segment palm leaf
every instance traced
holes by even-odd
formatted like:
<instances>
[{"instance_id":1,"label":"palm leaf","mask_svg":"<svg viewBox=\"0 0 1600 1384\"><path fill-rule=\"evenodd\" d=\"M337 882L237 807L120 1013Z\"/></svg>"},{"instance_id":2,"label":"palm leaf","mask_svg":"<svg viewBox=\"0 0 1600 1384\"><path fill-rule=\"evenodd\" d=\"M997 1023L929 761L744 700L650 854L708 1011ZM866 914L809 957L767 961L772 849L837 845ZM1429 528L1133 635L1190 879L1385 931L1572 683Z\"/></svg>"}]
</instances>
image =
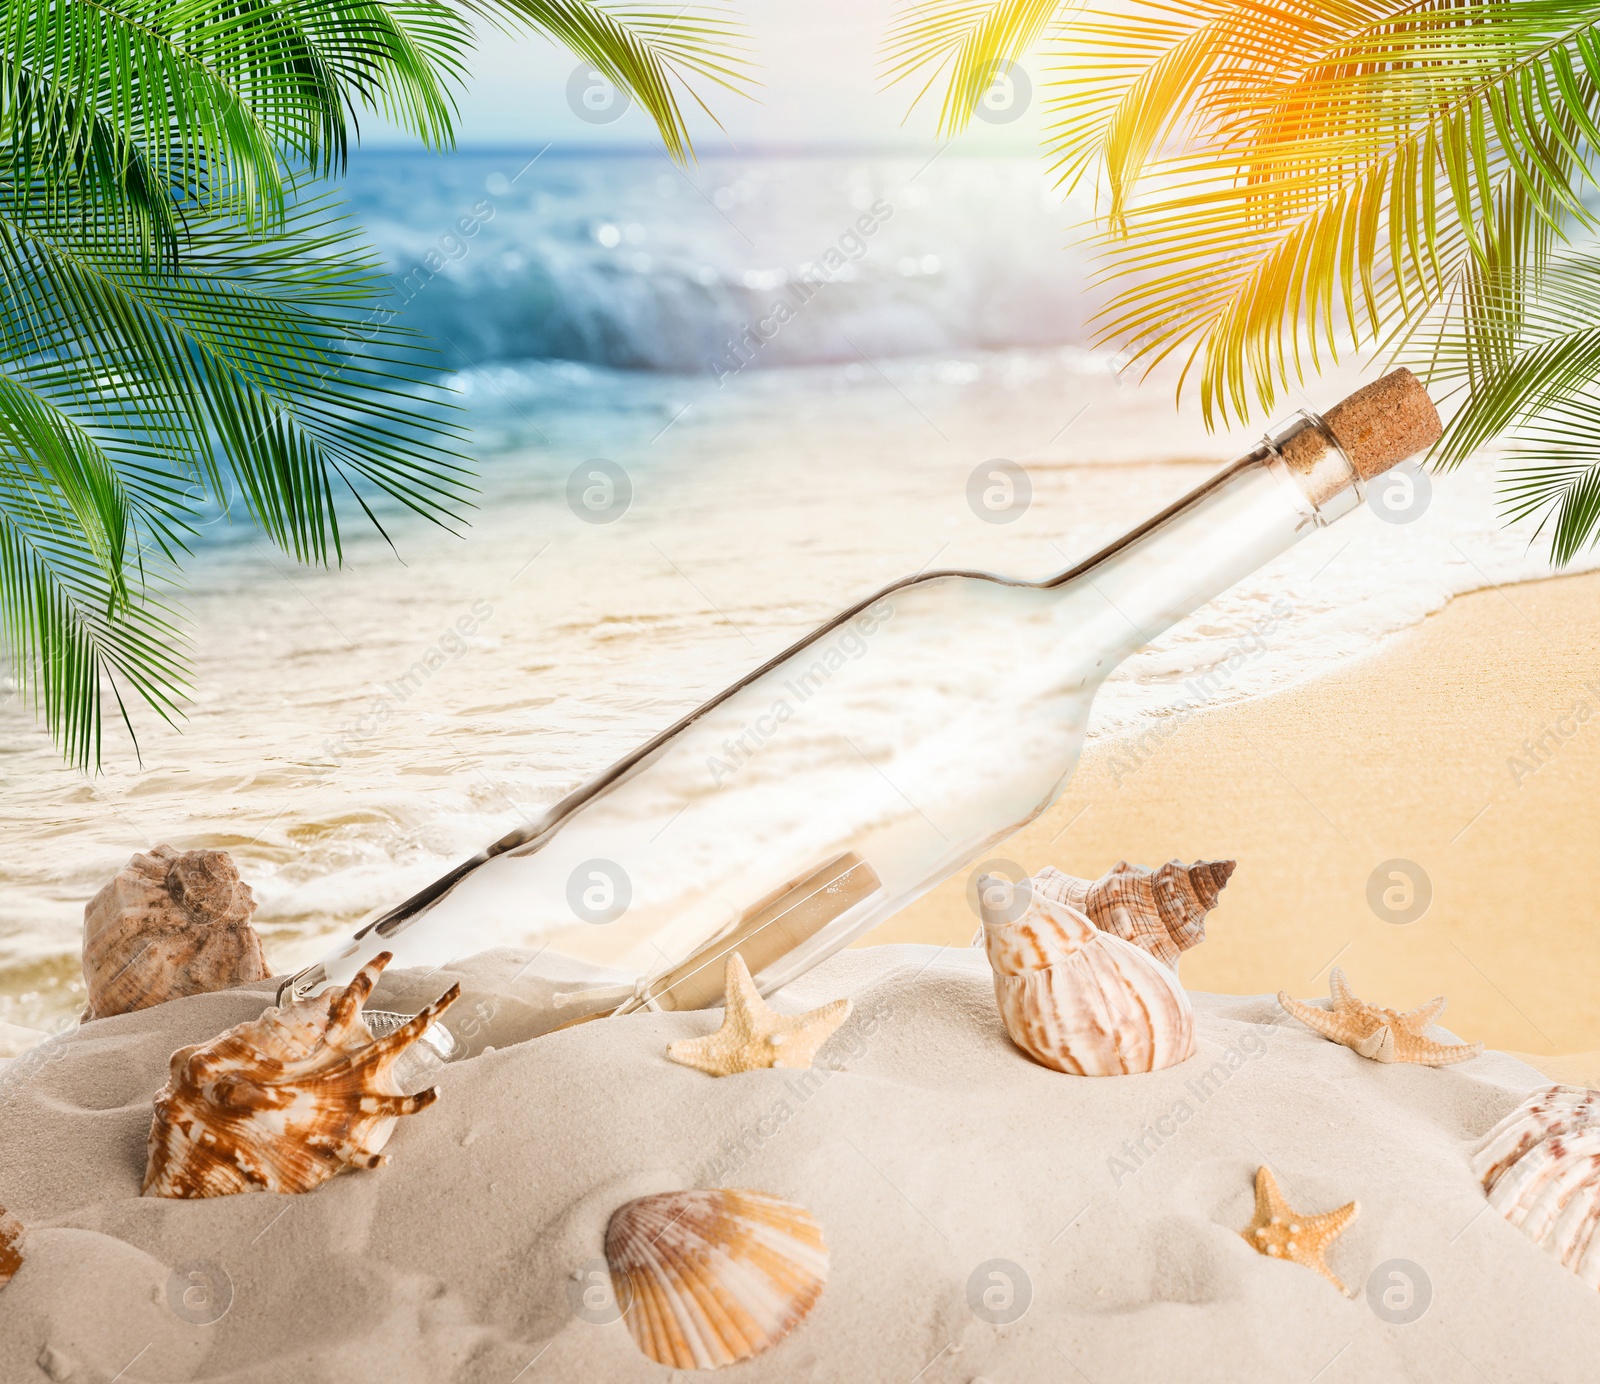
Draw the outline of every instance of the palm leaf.
<instances>
[{"instance_id":1,"label":"palm leaf","mask_svg":"<svg viewBox=\"0 0 1600 1384\"><path fill-rule=\"evenodd\" d=\"M1181 349L1193 361L1207 418L1273 404L1278 389L1338 354L1341 341L1370 345L1385 341L1396 323L1440 313L1467 319L1484 349L1495 349L1497 317L1478 313L1487 277L1534 286L1554 239L1590 219L1579 195L1593 150L1587 135L1597 103L1594 79L1551 54L1578 50L1592 37L1593 11L1573 29L1579 6L1532 0L1517 5L1296 5L1269 3L1199 5L1179 20L1168 6L1139 5L1133 18L1082 20L1067 56L1081 71L1087 54L1140 32L1143 44L1117 70L1123 95L1092 86L1093 114L1077 111L1053 133L1064 171L1102 165L1112 186L1112 225L1102 241L1108 278L1120 284L1101 320L1106 333L1151 363ZM1075 79L1068 79L1059 100L1072 101Z\"/></svg>"},{"instance_id":2,"label":"palm leaf","mask_svg":"<svg viewBox=\"0 0 1600 1384\"><path fill-rule=\"evenodd\" d=\"M87 553L80 531L62 523L62 504L35 484L16 484L10 438L0 441L0 625L13 677L32 701L66 758L81 767L100 764L104 700L111 697L129 730L124 686L169 721L177 713L177 698L184 686L183 638L165 609L144 591L138 601L124 602L102 566Z\"/></svg>"},{"instance_id":3,"label":"palm leaf","mask_svg":"<svg viewBox=\"0 0 1600 1384\"><path fill-rule=\"evenodd\" d=\"M682 85L689 99L709 115L709 109L688 82L689 75L703 77L728 90L743 93L752 83L751 66L745 54L743 26L726 7L691 3L668 10L611 7L584 0L461 0L464 8L507 30L531 29L561 43L638 102L653 121L671 157L681 161L692 151L692 143L677 89Z\"/></svg>"},{"instance_id":4,"label":"palm leaf","mask_svg":"<svg viewBox=\"0 0 1600 1384\"><path fill-rule=\"evenodd\" d=\"M471 494L457 425L433 383L438 361L395 321L381 265L356 242L332 201L306 194L305 179L342 168L361 113L377 109L433 146L448 144L470 26L462 12L428 0L64 0L45 5L0 0L0 422L0 634L15 675L70 760L99 764L104 707L114 702L131 732L130 697L173 719L185 681L182 641L161 599L186 554L197 506L238 495L242 514L299 561L340 561L343 514L353 509L384 533L380 500L449 527L462 519ZM550 34L630 91L655 119L675 157L689 149L679 92L700 76L735 89L746 80L736 24L714 9L614 10L576 0L464 0L464 7Z\"/></svg>"},{"instance_id":5,"label":"palm leaf","mask_svg":"<svg viewBox=\"0 0 1600 1384\"><path fill-rule=\"evenodd\" d=\"M467 470L453 449L460 432L448 416L419 397L434 361L421 342L391 321L381 264L361 250L327 198L293 202L281 232L265 241L232 222L203 223L191 229L180 272L157 275L130 261L83 255L81 246L8 223L0 202L0 267L13 287L13 310L0 314L0 344L8 374L144 456L153 443L183 463L211 494L242 493L252 515L275 541L304 561L338 558L340 543L336 489L355 500L367 484L428 519L448 523L463 517Z\"/></svg>"},{"instance_id":6,"label":"palm leaf","mask_svg":"<svg viewBox=\"0 0 1600 1384\"><path fill-rule=\"evenodd\" d=\"M359 108L376 104L403 126L434 145L449 141L451 109L446 83L459 75L470 32L458 14L425 0L383 5L365 0L116 0L110 3L64 0L47 6L9 0L0 6L0 119L8 161L19 161L23 176L73 175L100 128L112 130L123 150L138 150L157 185L176 188L210 212L229 211L251 221L282 215L285 161L323 172L342 166L349 145L349 122Z\"/></svg>"},{"instance_id":7,"label":"palm leaf","mask_svg":"<svg viewBox=\"0 0 1600 1384\"><path fill-rule=\"evenodd\" d=\"M1501 490L1511 519L1542 515L1539 532L1549 529L1552 561L1562 565L1600 537L1600 445L1595 441L1600 424L1600 398L1591 390L1577 397L1548 405L1537 421L1524 427L1516 451L1521 458L1534 464L1519 468L1502 482Z\"/></svg>"},{"instance_id":8,"label":"palm leaf","mask_svg":"<svg viewBox=\"0 0 1600 1384\"><path fill-rule=\"evenodd\" d=\"M965 128L996 74L1018 60L1046 33L1061 12L1077 7L1077 0L925 0L909 5L892 24L885 41L884 73L891 86L926 71L925 81L912 100L915 106L949 68L939 115L938 134L951 137Z\"/></svg>"}]
</instances>

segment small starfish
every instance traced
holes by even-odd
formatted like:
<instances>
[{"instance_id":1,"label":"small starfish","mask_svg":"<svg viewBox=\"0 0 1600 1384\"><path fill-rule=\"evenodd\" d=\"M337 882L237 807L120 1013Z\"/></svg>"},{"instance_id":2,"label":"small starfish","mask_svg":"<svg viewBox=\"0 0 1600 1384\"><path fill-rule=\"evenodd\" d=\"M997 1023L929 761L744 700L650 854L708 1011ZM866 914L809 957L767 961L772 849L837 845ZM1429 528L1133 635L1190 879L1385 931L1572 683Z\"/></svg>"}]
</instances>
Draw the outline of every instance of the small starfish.
<instances>
[{"instance_id":1,"label":"small starfish","mask_svg":"<svg viewBox=\"0 0 1600 1384\"><path fill-rule=\"evenodd\" d=\"M1289 1260L1318 1271L1345 1294L1346 1288L1327 1266L1323 1256L1331 1243L1357 1216L1360 1207L1355 1200L1333 1211L1311 1216L1303 1216L1293 1211L1285 1200L1269 1167L1263 1165L1258 1168L1255 1182L1256 1202L1255 1215L1250 1225L1241 1233L1246 1242L1263 1255Z\"/></svg>"},{"instance_id":2,"label":"small starfish","mask_svg":"<svg viewBox=\"0 0 1600 1384\"><path fill-rule=\"evenodd\" d=\"M807 1013L791 1016L773 1011L759 995L740 952L729 953L725 973L725 1015L722 1026L711 1035L673 1042L666 1051L670 1060L719 1076L773 1067L809 1068L818 1050L850 1013L850 1000L840 999Z\"/></svg>"},{"instance_id":3,"label":"small starfish","mask_svg":"<svg viewBox=\"0 0 1600 1384\"><path fill-rule=\"evenodd\" d=\"M1330 974L1331 1010L1300 1002L1280 991L1277 999L1287 1012L1332 1041L1343 1044L1364 1057L1381 1062L1406 1062L1437 1067L1462 1062L1483 1052L1483 1043L1443 1044L1426 1037L1426 1029L1443 1010L1447 1001L1441 996L1416 1009L1403 1013L1365 1003L1352 995L1342 969L1335 967Z\"/></svg>"}]
</instances>

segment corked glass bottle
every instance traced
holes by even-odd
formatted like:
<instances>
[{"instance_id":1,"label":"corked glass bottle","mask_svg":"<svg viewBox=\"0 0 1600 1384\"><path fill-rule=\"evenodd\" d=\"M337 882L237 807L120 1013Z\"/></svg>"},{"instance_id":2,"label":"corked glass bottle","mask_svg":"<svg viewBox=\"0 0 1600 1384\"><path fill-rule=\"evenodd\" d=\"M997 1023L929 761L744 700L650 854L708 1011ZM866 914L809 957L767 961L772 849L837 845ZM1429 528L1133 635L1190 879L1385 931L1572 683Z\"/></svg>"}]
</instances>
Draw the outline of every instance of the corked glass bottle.
<instances>
[{"instance_id":1,"label":"corked glass bottle","mask_svg":"<svg viewBox=\"0 0 1600 1384\"><path fill-rule=\"evenodd\" d=\"M1076 765L1094 694L1117 663L1293 544L1359 505L1363 482L1432 444L1441 433L1437 412L1412 374L1397 369L1319 416L1299 413L1191 493L1074 568L1038 583L960 571L926 573L892 585L846 611L687 716L549 810L375 921L285 986L298 997L347 980L376 952L394 951L397 965L435 965L494 946L538 946L621 962L641 978L619 1007L697 1008L720 1002L724 954L741 949L762 993L770 993L979 857L1041 813L1061 792Z\"/></svg>"}]
</instances>

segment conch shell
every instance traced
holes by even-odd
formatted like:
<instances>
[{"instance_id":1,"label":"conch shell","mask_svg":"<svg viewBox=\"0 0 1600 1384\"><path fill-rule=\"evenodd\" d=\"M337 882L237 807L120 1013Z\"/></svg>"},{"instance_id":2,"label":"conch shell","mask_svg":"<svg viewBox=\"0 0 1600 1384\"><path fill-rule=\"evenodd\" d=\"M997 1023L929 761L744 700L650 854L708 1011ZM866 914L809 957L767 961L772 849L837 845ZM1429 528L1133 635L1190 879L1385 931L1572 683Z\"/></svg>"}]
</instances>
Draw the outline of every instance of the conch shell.
<instances>
[{"instance_id":1,"label":"conch shell","mask_svg":"<svg viewBox=\"0 0 1600 1384\"><path fill-rule=\"evenodd\" d=\"M0 1287L4 1287L21 1267L23 1259L19 1246L25 1230L20 1222L4 1208L0 1206Z\"/></svg>"},{"instance_id":2,"label":"conch shell","mask_svg":"<svg viewBox=\"0 0 1600 1384\"><path fill-rule=\"evenodd\" d=\"M1182 952L1204 941L1205 920L1236 867L1234 860L1197 861L1187 866L1175 859L1155 870L1121 861L1096 881L1079 879L1048 865L1032 876L1035 892L1086 914L1097 927L1141 947L1176 970Z\"/></svg>"},{"instance_id":3,"label":"conch shell","mask_svg":"<svg viewBox=\"0 0 1600 1384\"><path fill-rule=\"evenodd\" d=\"M417 1113L437 1100L436 1088L405 1096L394 1072L410 1046L422 1039L431 1022L460 996L459 984L389 1035L375 1040L360 1011L391 954L385 951L362 968L348 985L300 1002L266 1010L259 1019L236 1026L207 1043L180 1049L171 1056L169 1082L155 1097L143 1194L184 1198L222 1196L256 1189L289 1194L308 1191L348 1167L374 1168L388 1161L381 1152L399 1116Z\"/></svg>"},{"instance_id":4,"label":"conch shell","mask_svg":"<svg viewBox=\"0 0 1600 1384\"><path fill-rule=\"evenodd\" d=\"M1041 895L1027 879L1012 887L1016 895L1006 902L1007 883L987 876L978 883L986 943L1002 1020L1014 1043L1040 1064L1073 1075L1101 1076L1153 1071L1186 1060L1195 1050L1192 1005L1174 971L1133 944L1100 929L1075 908Z\"/></svg>"},{"instance_id":5,"label":"conch shell","mask_svg":"<svg viewBox=\"0 0 1600 1384\"><path fill-rule=\"evenodd\" d=\"M637 1346L656 1363L684 1369L711 1369L752 1357L776 1343L807 1315L820 1295L829 1273L828 1251L817 1221L806 1209L773 1196L751 1191L714 1189L671 1192L630 1201L613 1212L605 1236L605 1252L617 1301Z\"/></svg>"},{"instance_id":6,"label":"conch shell","mask_svg":"<svg viewBox=\"0 0 1600 1384\"><path fill-rule=\"evenodd\" d=\"M89 996L84 1020L135 1011L183 996L213 991L264 978L269 974L259 940L249 920L257 905L227 852L214 850L179 851L161 844L148 854L138 854L86 904L84 916L83 969Z\"/></svg>"},{"instance_id":7,"label":"conch shell","mask_svg":"<svg viewBox=\"0 0 1600 1384\"><path fill-rule=\"evenodd\" d=\"M1554 1084L1538 1090L1487 1134L1472 1156L1472 1173L1480 1178L1491 1206L1592 1287L1600 1289L1600 1116L1600 1091Z\"/></svg>"}]
</instances>

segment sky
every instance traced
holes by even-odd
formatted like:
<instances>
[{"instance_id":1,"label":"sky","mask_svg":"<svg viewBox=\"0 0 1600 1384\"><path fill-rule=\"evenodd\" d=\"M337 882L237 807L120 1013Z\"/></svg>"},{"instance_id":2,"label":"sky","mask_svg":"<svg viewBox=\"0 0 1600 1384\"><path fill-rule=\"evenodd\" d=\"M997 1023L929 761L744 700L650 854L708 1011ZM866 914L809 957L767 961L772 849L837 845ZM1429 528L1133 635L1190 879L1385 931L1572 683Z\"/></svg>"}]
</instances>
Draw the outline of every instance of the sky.
<instances>
[{"instance_id":1,"label":"sky","mask_svg":"<svg viewBox=\"0 0 1600 1384\"><path fill-rule=\"evenodd\" d=\"M697 80L726 132L699 116L693 123L696 145L702 154L769 147L909 146L933 148L937 106L930 96L906 119L915 88L906 83L884 92L879 71L881 40L898 5L892 0L743 0L734 8L748 23L760 84L750 100ZM515 38L480 30L480 44L470 60L471 79L460 100L460 145L639 145L655 142L654 125L635 107L608 122L585 121L568 106L568 85L579 62L566 50L540 37ZM1043 123L1036 94L1013 120L975 121L960 143L971 152L1021 152L1037 147ZM402 134L380 127L367 129L364 144L387 148L410 142Z\"/></svg>"}]
</instances>

